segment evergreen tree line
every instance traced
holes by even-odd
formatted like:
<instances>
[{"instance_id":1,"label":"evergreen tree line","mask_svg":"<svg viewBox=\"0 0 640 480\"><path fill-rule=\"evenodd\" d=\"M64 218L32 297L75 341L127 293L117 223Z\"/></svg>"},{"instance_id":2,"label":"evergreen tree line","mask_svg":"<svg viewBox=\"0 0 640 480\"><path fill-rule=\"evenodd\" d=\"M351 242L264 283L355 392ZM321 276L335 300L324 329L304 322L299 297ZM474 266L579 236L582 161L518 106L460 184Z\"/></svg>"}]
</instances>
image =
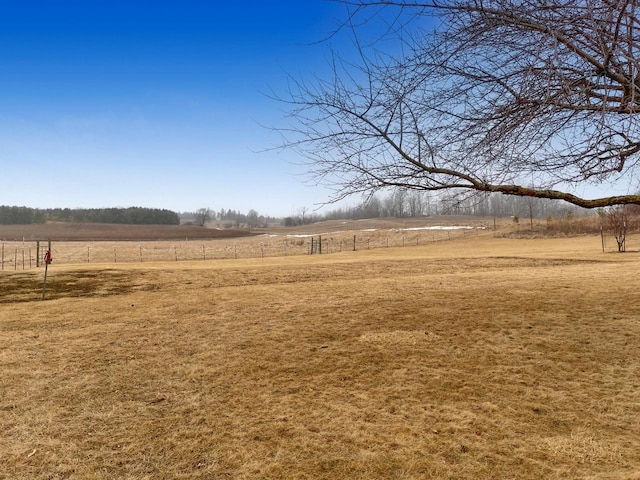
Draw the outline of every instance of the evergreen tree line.
<instances>
[{"instance_id":1,"label":"evergreen tree line","mask_svg":"<svg viewBox=\"0 0 640 480\"><path fill-rule=\"evenodd\" d=\"M260 214L256 210L251 209L245 214L235 210L222 208L220 211L216 212L212 220L215 220L227 223L231 222L235 226L247 225L252 228L263 226L269 223L273 223L279 221L276 218Z\"/></svg>"},{"instance_id":2,"label":"evergreen tree line","mask_svg":"<svg viewBox=\"0 0 640 480\"><path fill-rule=\"evenodd\" d=\"M87 223L139 224L150 225L150 224L179 225L180 221L178 214L170 210L139 207L117 208L73 209L66 208L42 209L31 208L22 206L0 206L0 224L25 224L44 223L51 221Z\"/></svg>"},{"instance_id":3,"label":"evergreen tree line","mask_svg":"<svg viewBox=\"0 0 640 480\"><path fill-rule=\"evenodd\" d=\"M180 216L183 222L187 224L195 224L203 226L207 224L216 223L219 227L230 228L234 228L247 227L251 228L264 227L269 224L274 224L279 222L279 218L259 214L255 209L250 209L246 214L236 210L223 208L218 211L210 208L201 208L194 212L181 212Z\"/></svg>"}]
</instances>

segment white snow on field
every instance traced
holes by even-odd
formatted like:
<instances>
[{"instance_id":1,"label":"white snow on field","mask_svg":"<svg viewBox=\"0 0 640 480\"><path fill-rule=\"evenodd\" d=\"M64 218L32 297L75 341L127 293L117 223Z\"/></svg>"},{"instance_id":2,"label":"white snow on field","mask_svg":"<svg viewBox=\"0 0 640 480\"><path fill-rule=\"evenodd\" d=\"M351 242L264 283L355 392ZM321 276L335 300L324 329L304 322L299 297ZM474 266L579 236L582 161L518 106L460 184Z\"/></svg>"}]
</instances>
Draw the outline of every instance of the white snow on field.
<instances>
[{"instance_id":1,"label":"white snow on field","mask_svg":"<svg viewBox=\"0 0 640 480\"><path fill-rule=\"evenodd\" d=\"M332 235L343 233L343 231L336 231L334 232L329 232L313 234L287 234L286 237L291 238L305 238L321 236Z\"/></svg>"},{"instance_id":2,"label":"white snow on field","mask_svg":"<svg viewBox=\"0 0 640 480\"><path fill-rule=\"evenodd\" d=\"M484 229L485 227L461 226L457 226L433 226L417 227L403 228L399 230L404 231L408 231L429 230L461 230L466 229L466 230L475 228Z\"/></svg>"},{"instance_id":3,"label":"white snow on field","mask_svg":"<svg viewBox=\"0 0 640 480\"><path fill-rule=\"evenodd\" d=\"M404 231L413 231L436 230L442 231L451 230L460 230L483 229L487 228L483 226L476 226L478 227L461 225L441 226L435 225L437 226L410 227L397 229L391 229L389 230ZM311 234L287 234L286 238L307 238L321 236L334 235L344 233L344 231L333 231L335 232L330 232ZM375 228L361 229L360 232L375 232L379 230ZM265 234L261 236L270 238L279 237L279 235L273 234Z\"/></svg>"}]
</instances>

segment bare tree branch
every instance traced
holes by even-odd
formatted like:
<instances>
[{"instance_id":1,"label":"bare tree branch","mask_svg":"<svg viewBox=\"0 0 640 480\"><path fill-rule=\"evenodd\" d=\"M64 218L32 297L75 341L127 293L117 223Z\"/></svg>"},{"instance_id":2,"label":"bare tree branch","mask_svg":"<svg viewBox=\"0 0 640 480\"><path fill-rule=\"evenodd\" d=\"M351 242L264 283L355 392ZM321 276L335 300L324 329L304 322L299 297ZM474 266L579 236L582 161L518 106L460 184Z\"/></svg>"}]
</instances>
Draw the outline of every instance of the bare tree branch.
<instances>
[{"instance_id":1,"label":"bare tree branch","mask_svg":"<svg viewBox=\"0 0 640 480\"><path fill-rule=\"evenodd\" d=\"M635 177L640 157L640 24L635 15L636 1L554 0L541 3L537 0L372 1L344 0L350 12L342 28L352 28L359 60L351 63L334 56L333 79L319 79L311 83L292 79L287 97L279 99L289 105L290 129L281 129L287 146L295 148L310 161L311 179L336 187L334 200L391 186L430 191L455 189L562 200L588 209L640 202L640 196L623 194L591 200L570 193L571 187L614 182ZM396 39L396 47L387 50L377 43L366 45L358 41L359 29L375 16L389 18L383 40Z\"/></svg>"}]
</instances>

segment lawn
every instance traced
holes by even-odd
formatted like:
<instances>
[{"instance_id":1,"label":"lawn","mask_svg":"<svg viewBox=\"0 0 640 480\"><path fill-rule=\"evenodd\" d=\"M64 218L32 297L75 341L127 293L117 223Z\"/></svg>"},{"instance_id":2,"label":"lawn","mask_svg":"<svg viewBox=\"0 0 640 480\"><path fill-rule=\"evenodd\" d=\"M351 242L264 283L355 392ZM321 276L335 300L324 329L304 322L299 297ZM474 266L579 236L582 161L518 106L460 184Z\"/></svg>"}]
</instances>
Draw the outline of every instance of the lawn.
<instances>
[{"instance_id":1,"label":"lawn","mask_svg":"<svg viewBox=\"0 0 640 480\"><path fill-rule=\"evenodd\" d=\"M52 265L49 271L50 300L40 301L42 269L0 274L0 479L541 479L640 479L640 294L637 287L640 253L601 253L599 237L519 240L483 235L416 246L270 258L104 264Z\"/></svg>"}]
</instances>

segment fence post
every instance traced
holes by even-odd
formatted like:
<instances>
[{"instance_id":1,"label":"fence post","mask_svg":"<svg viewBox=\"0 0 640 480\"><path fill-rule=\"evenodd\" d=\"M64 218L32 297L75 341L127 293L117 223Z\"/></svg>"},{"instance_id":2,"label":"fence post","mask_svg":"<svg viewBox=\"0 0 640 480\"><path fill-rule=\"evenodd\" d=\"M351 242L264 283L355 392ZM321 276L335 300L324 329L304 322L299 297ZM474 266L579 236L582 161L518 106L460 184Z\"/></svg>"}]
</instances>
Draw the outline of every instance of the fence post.
<instances>
[{"instance_id":1,"label":"fence post","mask_svg":"<svg viewBox=\"0 0 640 480\"><path fill-rule=\"evenodd\" d=\"M37 240L36 245L36 267L39 268L40 264L40 242L41 241ZM3 264L4 262L4 242L3 245L3 256L2 254L3 260Z\"/></svg>"},{"instance_id":2,"label":"fence post","mask_svg":"<svg viewBox=\"0 0 640 480\"><path fill-rule=\"evenodd\" d=\"M51 249L51 241L49 238L48 243L48 248L46 252L44 260L45 266L45 267L42 296L42 300L46 300L46 289L47 283L48 265L52 262Z\"/></svg>"},{"instance_id":3,"label":"fence post","mask_svg":"<svg viewBox=\"0 0 640 480\"><path fill-rule=\"evenodd\" d=\"M45 300L46 298L47 275L48 271L48 266L49 262L45 260L45 268L43 284L42 296L42 300Z\"/></svg>"}]
</instances>

